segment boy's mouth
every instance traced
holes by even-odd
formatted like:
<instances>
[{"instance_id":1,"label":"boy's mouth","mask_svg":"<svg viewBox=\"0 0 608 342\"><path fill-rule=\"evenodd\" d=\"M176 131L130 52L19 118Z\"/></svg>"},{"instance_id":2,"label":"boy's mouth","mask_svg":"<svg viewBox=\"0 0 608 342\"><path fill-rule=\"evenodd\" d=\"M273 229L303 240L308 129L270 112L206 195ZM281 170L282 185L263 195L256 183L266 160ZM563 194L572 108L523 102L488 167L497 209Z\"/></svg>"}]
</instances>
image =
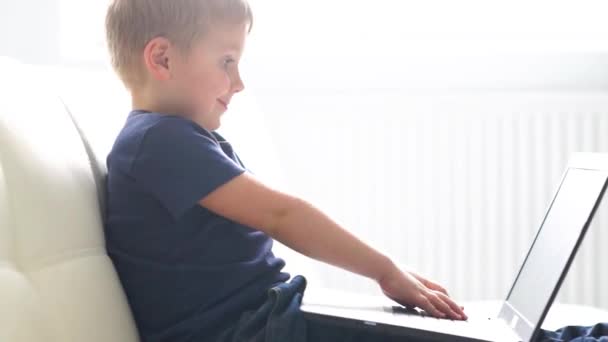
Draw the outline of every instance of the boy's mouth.
<instances>
[{"instance_id":1,"label":"boy's mouth","mask_svg":"<svg viewBox=\"0 0 608 342\"><path fill-rule=\"evenodd\" d=\"M228 106L226 102L225 102L220 99L216 100L223 106L224 106L224 107L226 110Z\"/></svg>"}]
</instances>

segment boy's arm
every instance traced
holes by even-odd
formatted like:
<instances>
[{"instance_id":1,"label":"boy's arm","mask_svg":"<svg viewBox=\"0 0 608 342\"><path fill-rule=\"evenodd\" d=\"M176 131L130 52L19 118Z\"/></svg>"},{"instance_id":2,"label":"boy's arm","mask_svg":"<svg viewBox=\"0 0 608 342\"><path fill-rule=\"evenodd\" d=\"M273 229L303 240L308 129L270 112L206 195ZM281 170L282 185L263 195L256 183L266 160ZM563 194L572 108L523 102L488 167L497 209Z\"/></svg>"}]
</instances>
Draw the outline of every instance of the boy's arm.
<instances>
[{"instance_id":1,"label":"boy's arm","mask_svg":"<svg viewBox=\"0 0 608 342\"><path fill-rule=\"evenodd\" d=\"M273 189L259 182L251 175L244 173L223 185L199 201L200 205L220 215L237 222L260 230L289 247L305 255L372 279L378 282L387 296L403 304L418 306L440 317L446 315L456 319L465 318L461 308L457 305L442 291L432 288L434 284L417 275L400 271L391 260L368 245L340 226L323 213L305 201Z\"/></svg>"}]
</instances>

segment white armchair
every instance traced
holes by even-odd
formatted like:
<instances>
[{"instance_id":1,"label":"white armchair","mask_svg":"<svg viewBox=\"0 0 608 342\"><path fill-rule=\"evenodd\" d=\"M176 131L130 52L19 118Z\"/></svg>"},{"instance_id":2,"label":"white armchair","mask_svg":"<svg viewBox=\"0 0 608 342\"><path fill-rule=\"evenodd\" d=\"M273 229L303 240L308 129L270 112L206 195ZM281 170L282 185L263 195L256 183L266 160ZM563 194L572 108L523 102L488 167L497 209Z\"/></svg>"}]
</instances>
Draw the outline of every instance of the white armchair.
<instances>
[{"instance_id":1,"label":"white armchair","mask_svg":"<svg viewBox=\"0 0 608 342\"><path fill-rule=\"evenodd\" d=\"M13 61L0 58L0 186L0 341L15 342L109 342L137 342L138 337L132 316L118 278L105 249L96 178L103 169L99 169L94 156L84 142L68 110L55 92L54 86L49 86L28 67Z\"/></svg>"}]
</instances>

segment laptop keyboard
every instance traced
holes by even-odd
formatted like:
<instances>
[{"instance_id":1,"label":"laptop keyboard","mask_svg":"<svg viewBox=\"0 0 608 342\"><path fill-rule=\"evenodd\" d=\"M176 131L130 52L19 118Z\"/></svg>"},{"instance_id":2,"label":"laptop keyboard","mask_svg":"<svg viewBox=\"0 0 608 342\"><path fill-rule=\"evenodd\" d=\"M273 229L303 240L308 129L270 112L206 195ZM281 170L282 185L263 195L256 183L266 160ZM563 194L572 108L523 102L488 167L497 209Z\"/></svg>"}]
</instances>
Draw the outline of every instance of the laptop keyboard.
<instances>
[{"instance_id":1,"label":"laptop keyboard","mask_svg":"<svg viewBox=\"0 0 608 342\"><path fill-rule=\"evenodd\" d=\"M391 309L393 313L407 315L415 316L432 318L437 319L425 311L411 307L396 306L392 306Z\"/></svg>"},{"instance_id":2,"label":"laptop keyboard","mask_svg":"<svg viewBox=\"0 0 608 342\"><path fill-rule=\"evenodd\" d=\"M394 314L426 318L430 320L434 320L446 322L452 322L456 324L468 324L469 322L467 319L466 321L460 320L455 320L447 318L437 318L431 315L425 311L411 307L395 306L391 306L391 310Z\"/></svg>"},{"instance_id":3,"label":"laptop keyboard","mask_svg":"<svg viewBox=\"0 0 608 342\"><path fill-rule=\"evenodd\" d=\"M399 306L392 306L390 308L394 315L407 317L408 326L414 326L424 330L429 330L457 336L464 336L474 338L481 336L492 336L495 332L496 326L488 323L488 318L470 319L465 321L461 320L443 319L432 316L425 311L413 308L407 308Z\"/></svg>"}]
</instances>

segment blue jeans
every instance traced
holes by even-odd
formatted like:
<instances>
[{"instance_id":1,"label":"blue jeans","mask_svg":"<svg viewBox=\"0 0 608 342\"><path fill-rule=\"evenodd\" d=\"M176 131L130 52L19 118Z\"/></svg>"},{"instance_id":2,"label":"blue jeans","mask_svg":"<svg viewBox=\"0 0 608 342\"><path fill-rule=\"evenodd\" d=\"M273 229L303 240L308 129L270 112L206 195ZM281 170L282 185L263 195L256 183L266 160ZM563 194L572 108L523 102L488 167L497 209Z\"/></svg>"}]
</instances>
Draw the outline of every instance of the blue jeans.
<instances>
[{"instance_id":1,"label":"blue jeans","mask_svg":"<svg viewBox=\"0 0 608 342\"><path fill-rule=\"evenodd\" d=\"M259 308L244 312L235 320L209 340L215 342L373 342L412 341L412 339L333 325L310 321L304 319L299 309L306 286L306 279L301 276L296 276L288 283L282 283L270 289L266 300ZM598 324L592 327L568 327L555 331L541 331L537 341L542 342L570 341L577 342L590 342L595 341L608 342L608 323L606 324Z\"/></svg>"},{"instance_id":2,"label":"blue jeans","mask_svg":"<svg viewBox=\"0 0 608 342\"><path fill-rule=\"evenodd\" d=\"M556 331L550 331L542 330L536 340L540 342L556 342L561 341L584 342L608 342L608 323L599 323L591 327L575 326L570 326L562 328Z\"/></svg>"}]
</instances>

